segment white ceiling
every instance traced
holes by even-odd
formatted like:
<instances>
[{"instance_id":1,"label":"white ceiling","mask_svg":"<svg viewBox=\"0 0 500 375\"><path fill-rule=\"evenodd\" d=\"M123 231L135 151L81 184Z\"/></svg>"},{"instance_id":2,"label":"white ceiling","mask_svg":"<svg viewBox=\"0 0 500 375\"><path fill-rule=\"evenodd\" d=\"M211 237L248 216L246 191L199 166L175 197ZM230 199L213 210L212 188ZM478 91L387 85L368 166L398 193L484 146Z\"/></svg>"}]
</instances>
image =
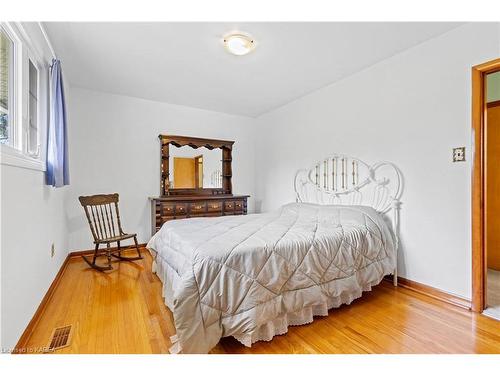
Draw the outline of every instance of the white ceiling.
<instances>
[{"instance_id":1,"label":"white ceiling","mask_svg":"<svg viewBox=\"0 0 500 375\"><path fill-rule=\"evenodd\" d=\"M64 72L71 85L113 93L228 113L255 117L382 60L460 25L459 23L75 23L45 23L48 34L63 65ZM224 50L221 39L224 34L234 30L248 32L255 38L258 47L248 56L232 56Z\"/></svg>"}]
</instances>

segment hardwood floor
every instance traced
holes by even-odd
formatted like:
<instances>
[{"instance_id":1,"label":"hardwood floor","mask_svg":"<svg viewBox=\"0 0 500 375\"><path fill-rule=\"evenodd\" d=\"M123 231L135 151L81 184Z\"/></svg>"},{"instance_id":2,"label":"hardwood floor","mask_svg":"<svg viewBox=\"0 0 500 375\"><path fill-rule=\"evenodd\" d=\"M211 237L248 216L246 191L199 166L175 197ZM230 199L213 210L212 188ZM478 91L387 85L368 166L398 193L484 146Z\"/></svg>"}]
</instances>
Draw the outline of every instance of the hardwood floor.
<instances>
[{"instance_id":1,"label":"hardwood floor","mask_svg":"<svg viewBox=\"0 0 500 375\"><path fill-rule=\"evenodd\" d=\"M487 307L484 312L485 315L492 317L500 321L500 271L489 269L487 271Z\"/></svg>"},{"instance_id":2,"label":"hardwood floor","mask_svg":"<svg viewBox=\"0 0 500 375\"><path fill-rule=\"evenodd\" d=\"M318 318L310 325L291 327L286 335L276 337L270 342L258 342L248 349L232 338L224 338L212 353L500 353L500 322L478 314L456 307L404 288L395 288L387 281L378 286L350 305L331 310L328 317ZM105 274L90 269L81 258L71 258L60 282L26 347L35 348L46 346L53 328L73 323L74 329L71 345L54 353L167 353L171 344L169 338L175 331L171 314L162 301L160 280L150 272L151 258L146 251L143 261L114 263L115 270Z\"/></svg>"}]
</instances>

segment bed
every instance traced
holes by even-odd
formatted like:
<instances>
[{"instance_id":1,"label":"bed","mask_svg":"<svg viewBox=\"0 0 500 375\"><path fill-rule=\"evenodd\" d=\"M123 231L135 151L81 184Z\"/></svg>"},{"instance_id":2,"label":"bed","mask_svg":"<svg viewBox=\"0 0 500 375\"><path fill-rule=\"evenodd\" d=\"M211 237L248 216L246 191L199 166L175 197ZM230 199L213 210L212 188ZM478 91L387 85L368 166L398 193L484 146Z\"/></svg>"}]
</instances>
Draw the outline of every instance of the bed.
<instances>
[{"instance_id":1,"label":"bed","mask_svg":"<svg viewBox=\"0 0 500 375\"><path fill-rule=\"evenodd\" d=\"M329 309L348 304L379 283L385 275L394 274L394 284L397 280L398 217L402 180L399 170L391 163L367 164L358 159L340 155L333 155L307 169L297 171L294 182L296 202L287 204L269 213L209 218L197 218L166 222L147 244L155 257L153 268L163 284L163 296L174 317L176 335L172 337L171 353L208 353L222 337L233 336L246 347L259 340L271 340L274 336L286 333L289 326L311 323L314 316L327 316Z\"/></svg>"}]
</instances>

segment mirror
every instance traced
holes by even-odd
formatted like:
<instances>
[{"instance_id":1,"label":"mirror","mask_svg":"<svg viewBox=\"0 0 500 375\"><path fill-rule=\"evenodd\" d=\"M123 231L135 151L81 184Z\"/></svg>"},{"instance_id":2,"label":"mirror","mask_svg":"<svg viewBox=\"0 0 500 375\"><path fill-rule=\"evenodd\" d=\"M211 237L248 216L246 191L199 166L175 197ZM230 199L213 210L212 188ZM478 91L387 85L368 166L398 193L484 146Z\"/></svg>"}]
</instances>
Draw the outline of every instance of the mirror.
<instances>
[{"instance_id":1,"label":"mirror","mask_svg":"<svg viewBox=\"0 0 500 375\"><path fill-rule=\"evenodd\" d=\"M181 195L232 195L232 150L234 141L191 137L189 136L167 135L160 134L158 138L161 144L160 153L161 157L160 172L161 176L160 185L160 196Z\"/></svg>"},{"instance_id":2,"label":"mirror","mask_svg":"<svg viewBox=\"0 0 500 375\"><path fill-rule=\"evenodd\" d=\"M209 149L202 147L194 149L188 146L170 147L169 167L170 175L170 189L190 189L213 188L222 188L222 149Z\"/></svg>"}]
</instances>

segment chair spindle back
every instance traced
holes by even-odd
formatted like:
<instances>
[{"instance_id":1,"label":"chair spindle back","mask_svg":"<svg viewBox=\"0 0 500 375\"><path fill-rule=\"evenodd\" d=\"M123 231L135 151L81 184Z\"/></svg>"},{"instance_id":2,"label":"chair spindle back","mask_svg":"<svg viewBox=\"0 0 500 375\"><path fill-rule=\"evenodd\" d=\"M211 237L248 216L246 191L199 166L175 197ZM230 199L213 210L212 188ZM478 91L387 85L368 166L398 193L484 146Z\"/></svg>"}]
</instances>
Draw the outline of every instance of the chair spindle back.
<instances>
[{"instance_id":1,"label":"chair spindle back","mask_svg":"<svg viewBox=\"0 0 500 375\"><path fill-rule=\"evenodd\" d=\"M118 193L104 195L106 194L88 196L80 196L79 200L85 211L90 228L95 241L104 240L122 235L124 233L121 227L120 217L118 205L119 197Z\"/></svg>"}]
</instances>

